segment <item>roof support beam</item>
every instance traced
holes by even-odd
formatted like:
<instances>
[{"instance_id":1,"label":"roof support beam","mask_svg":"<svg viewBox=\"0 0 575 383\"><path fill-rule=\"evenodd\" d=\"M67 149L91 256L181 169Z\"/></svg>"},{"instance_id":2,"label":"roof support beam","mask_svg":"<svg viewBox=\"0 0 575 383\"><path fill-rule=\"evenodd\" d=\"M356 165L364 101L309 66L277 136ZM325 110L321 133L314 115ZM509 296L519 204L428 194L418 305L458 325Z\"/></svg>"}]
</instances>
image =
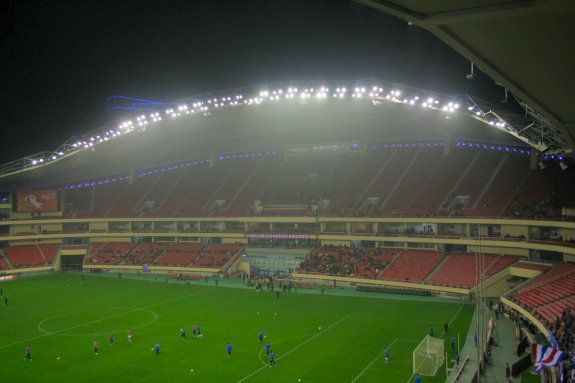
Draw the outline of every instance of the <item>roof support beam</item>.
<instances>
[{"instance_id":1,"label":"roof support beam","mask_svg":"<svg viewBox=\"0 0 575 383\"><path fill-rule=\"evenodd\" d=\"M470 8L458 10L441 12L429 14L422 17L421 23L435 25L440 25L463 22L471 22L489 19L513 17L549 11L552 11L555 5L560 5L564 6L565 0L549 0L545 1L527 0L521 0L502 4L496 4L487 6Z\"/></svg>"},{"instance_id":2,"label":"roof support beam","mask_svg":"<svg viewBox=\"0 0 575 383\"><path fill-rule=\"evenodd\" d=\"M475 64L493 80L500 83L520 100L546 118L561 134L565 141L564 145L575 149L575 137L569 129L572 120L568 123L552 112L548 106L542 101L521 86L512 76L505 73L480 53L476 51L444 24L474 20L493 18L497 12L502 13L496 17L506 16L508 18L517 15L536 12L575 12L575 1L565 0L518 0L496 5L444 12L427 15L401 5L402 0L352 0L356 2L397 17L429 31L461 55Z\"/></svg>"}]
</instances>

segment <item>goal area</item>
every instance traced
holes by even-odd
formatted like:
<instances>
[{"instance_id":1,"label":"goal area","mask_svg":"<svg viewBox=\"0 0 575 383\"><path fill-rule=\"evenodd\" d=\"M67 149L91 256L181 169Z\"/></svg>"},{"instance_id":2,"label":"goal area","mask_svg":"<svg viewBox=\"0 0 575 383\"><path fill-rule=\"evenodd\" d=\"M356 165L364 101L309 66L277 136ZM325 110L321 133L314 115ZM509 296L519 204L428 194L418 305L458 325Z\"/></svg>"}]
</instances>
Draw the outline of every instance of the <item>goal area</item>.
<instances>
[{"instance_id":1,"label":"goal area","mask_svg":"<svg viewBox=\"0 0 575 383\"><path fill-rule=\"evenodd\" d=\"M445 358L444 349L444 343L443 339L438 339L427 335L413 352L413 374L418 373L425 376L432 376L436 374L439 368L443 363Z\"/></svg>"}]
</instances>

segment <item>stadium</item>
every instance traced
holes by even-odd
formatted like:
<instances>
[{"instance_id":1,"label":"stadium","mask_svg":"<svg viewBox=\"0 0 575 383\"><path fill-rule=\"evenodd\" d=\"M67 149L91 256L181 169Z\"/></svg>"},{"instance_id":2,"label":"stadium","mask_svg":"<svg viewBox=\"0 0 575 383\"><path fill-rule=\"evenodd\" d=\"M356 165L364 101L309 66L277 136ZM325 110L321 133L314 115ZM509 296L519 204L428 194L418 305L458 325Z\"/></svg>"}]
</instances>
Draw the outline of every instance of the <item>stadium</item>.
<instances>
[{"instance_id":1,"label":"stadium","mask_svg":"<svg viewBox=\"0 0 575 383\"><path fill-rule=\"evenodd\" d=\"M548 112L546 94L532 96L527 85L502 77L489 65L490 51L471 58L516 95L520 112L468 95L450 95L375 79L344 81L296 81L207 93L167 103L122 97L111 97L109 105L132 110L110 124L70 138L59 147L1 165L0 254L3 329L0 356L6 381L111 381L336 382L411 382L421 376L424 382L500 380L506 362L512 376L529 382L543 379L532 376L531 343L562 349L565 360L544 367L542 377L559 382L561 367L573 353L572 313L575 303L575 201L572 130L568 114ZM369 5L428 29L432 27L390 2L363 1ZM273 368L264 344L269 343L276 357Z\"/></svg>"}]
</instances>

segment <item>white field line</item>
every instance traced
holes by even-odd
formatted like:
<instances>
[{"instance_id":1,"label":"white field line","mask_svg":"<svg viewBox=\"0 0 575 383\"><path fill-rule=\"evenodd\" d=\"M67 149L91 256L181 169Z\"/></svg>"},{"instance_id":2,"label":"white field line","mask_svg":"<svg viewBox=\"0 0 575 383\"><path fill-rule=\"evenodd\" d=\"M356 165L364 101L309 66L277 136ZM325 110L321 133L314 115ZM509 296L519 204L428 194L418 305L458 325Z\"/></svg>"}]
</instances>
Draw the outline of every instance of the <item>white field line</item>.
<instances>
[{"instance_id":1,"label":"white field line","mask_svg":"<svg viewBox=\"0 0 575 383\"><path fill-rule=\"evenodd\" d=\"M297 350L306 344L318 337L322 335L329 330L342 322L352 316L350 315L346 315L326 328L320 332L291 349L282 355L282 356L276 359L279 360L284 357ZM264 365L240 380L237 383L243 382L251 377L255 375L267 367L267 365Z\"/></svg>"},{"instance_id":2,"label":"white field line","mask_svg":"<svg viewBox=\"0 0 575 383\"><path fill-rule=\"evenodd\" d=\"M451 327L452 324L459 314L464 306L465 305L461 305L460 307L454 316L448 323ZM415 375L416 374L412 374L410 378L408 379L406 383L410 383L414 377ZM445 330L442 334L442 335L445 334Z\"/></svg>"},{"instance_id":3,"label":"white field line","mask_svg":"<svg viewBox=\"0 0 575 383\"><path fill-rule=\"evenodd\" d=\"M105 320L111 319L125 315L134 312L144 310L172 302L188 298L192 296L215 290L216 288L209 289L194 293L164 301L140 308L136 308L119 314L115 314L107 317L83 323L78 325L73 326L50 333L45 333L41 335L34 337L22 340L1 346L0 345L0 349L8 348L22 343L27 343L30 341L42 338L50 335L54 335L71 330L95 323Z\"/></svg>"},{"instance_id":4,"label":"white field line","mask_svg":"<svg viewBox=\"0 0 575 383\"><path fill-rule=\"evenodd\" d=\"M277 341L274 342L274 345L279 344L277 343L285 342L285 341L297 338L307 337L311 335L312 334L305 334L303 335L295 336L281 339ZM259 358L263 365L268 365L268 362L264 361L262 358L262 353L264 352L265 348L264 346L260 351L259 354Z\"/></svg>"},{"instance_id":5,"label":"white field line","mask_svg":"<svg viewBox=\"0 0 575 383\"><path fill-rule=\"evenodd\" d=\"M464 306L465 305L461 305L458 310L454 316L448 323L448 324L450 327L459 314ZM444 330L441 335L442 337L445 333L445 332Z\"/></svg>"},{"instance_id":6,"label":"white field line","mask_svg":"<svg viewBox=\"0 0 575 383\"><path fill-rule=\"evenodd\" d=\"M356 376L352 381L351 383L353 383L357 381L376 361L384 354L385 350L386 349L384 349ZM398 339L396 337L387 348L391 348L391 346L393 346Z\"/></svg>"}]
</instances>

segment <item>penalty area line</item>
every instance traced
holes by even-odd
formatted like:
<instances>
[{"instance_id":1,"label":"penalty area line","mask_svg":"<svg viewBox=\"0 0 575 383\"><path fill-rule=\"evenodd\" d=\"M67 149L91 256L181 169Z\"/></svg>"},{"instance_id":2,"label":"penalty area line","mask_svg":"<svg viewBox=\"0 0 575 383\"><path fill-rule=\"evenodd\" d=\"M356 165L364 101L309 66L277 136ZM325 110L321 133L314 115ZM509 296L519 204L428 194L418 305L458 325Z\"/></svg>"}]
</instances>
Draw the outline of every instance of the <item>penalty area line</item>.
<instances>
[{"instance_id":1,"label":"penalty area line","mask_svg":"<svg viewBox=\"0 0 575 383\"><path fill-rule=\"evenodd\" d=\"M303 346L326 332L332 328L336 326L350 317L352 315L346 315L323 330L315 335L296 346L289 350L280 357L276 359L279 360L293 352L297 350ZM241 383L255 375L266 368L268 364L266 364L251 373L237 382L237 383Z\"/></svg>"},{"instance_id":2,"label":"penalty area line","mask_svg":"<svg viewBox=\"0 0 575 383\"><path fill-rule=\"evenodd\" d=\"M458 316L464 306L465 305L461 305L455 315L451 319L448 323L448 324L450 327ZM441 336L445 335L445 330L444 330L441 335Z\"/></svg>"},{"instance_id":3,"label":"penalty area line","mask_svg":"<svg viewBox=\"0 0 575 383\"><path fill-rule=\"evenodd\" d=\"M378 359L384 354L385 350L385 347L366 367L350 382L352 383L356 382ZM395 338L388 347L389 349L397 341L401 339Z\"/></svg>"}]
</instances>

